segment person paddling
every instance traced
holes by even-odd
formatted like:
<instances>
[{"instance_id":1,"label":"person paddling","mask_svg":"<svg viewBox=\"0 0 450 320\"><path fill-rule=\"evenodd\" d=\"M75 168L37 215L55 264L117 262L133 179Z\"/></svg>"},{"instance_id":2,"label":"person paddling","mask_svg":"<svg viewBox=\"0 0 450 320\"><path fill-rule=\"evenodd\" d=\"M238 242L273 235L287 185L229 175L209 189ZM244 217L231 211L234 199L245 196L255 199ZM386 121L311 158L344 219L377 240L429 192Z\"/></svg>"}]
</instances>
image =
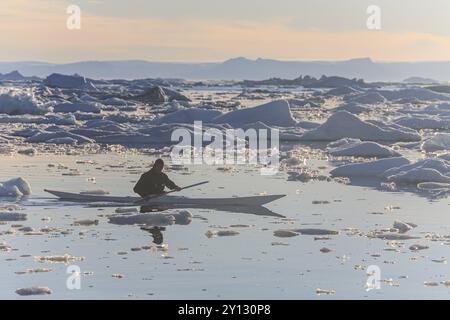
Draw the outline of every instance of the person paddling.
<instances>
[{"instance_id":1,"label":"person paddling","mask_svg":"<svg viewBox=\"0 0 450 320\"><path fill-rule=\"evenodd\" d=\"M182 189L175 184L172 180L170 180L166 174L162 172L164 167L164 163L162 159L157 159L154 163L153 167L147 172L142 175L133 190L143 198L156 194L163 194L165 187L166 187L172 190L180 191Z\"/></svg>"}]
</instances>

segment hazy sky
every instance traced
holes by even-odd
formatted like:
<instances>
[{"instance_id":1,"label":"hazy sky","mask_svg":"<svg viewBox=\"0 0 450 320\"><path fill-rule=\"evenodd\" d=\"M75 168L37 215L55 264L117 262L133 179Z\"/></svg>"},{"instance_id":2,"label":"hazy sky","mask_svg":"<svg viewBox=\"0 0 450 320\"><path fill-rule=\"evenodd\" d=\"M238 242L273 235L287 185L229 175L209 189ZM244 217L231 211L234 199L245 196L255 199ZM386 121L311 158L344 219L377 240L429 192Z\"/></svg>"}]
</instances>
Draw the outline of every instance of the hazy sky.
<instances>
[{"instance_id":1,"label":"hazy sky","mask_svg":"<svg viewBox=\"0 0 450 320\"><path fill-rule=\"evenodd\" d=\"M288 60L340 60L361 57L370 57L375 60L394 61L450 60L450 0L276 0L162 0L72 0L0 0L0 61L34 60L57 62L67 62L83 60L111 60L138 59L160 61L219 61L240 56L251 58L261 57ZM69 30L66 26L67 15L66 10L71 3L81 8L81 30ZM381 10L381 30L368 30L366 23L368 16L366 10L369 5L378 5Z\"/></svg>"}]
</instances>

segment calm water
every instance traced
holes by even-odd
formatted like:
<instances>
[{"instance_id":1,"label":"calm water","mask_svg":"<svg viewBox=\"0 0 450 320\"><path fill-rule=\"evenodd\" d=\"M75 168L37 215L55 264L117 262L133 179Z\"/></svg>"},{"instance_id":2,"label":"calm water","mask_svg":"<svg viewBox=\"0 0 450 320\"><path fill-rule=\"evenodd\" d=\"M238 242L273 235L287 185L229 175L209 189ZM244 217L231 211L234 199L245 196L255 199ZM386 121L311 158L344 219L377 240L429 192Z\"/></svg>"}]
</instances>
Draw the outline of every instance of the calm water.
<instances>
[{"instance_id":1,"label":"calm water","mask_svg":"<svg viewBox=\"0 0 450 320\"><path fill-rule=\"evenodd\" d=\"M0 225L0 231L9 230L14 223L35 228L56 227L59 231L43 235L25 235L20 230L14 235L0 235L0 242L6 242L15 250L8 252L0 251L0 298L17 299L16 289L34 286L46 286L54 290L50 296L32 296L44 299L218 299L341 299L354 298L358 299L417 298L449 299L450 288L441 284L432 287L423 285L425 281L440 282L450 279L450 269L442 259L449 256L449 241L431 241L425 238L427 233L450 235L449 199L434 201L409 193L392 193L328 182L287 182L285 173L270 177L259 175L259 171L251 167L240 167L231 172L221 171L214 167L194 166L185 171L173 170L167 174L181 186L205 180L211 181L208 185L183 191L183 195L201 197L229 197L234 195L249 196L265 192L269 194L287 194L285 198L269 204L268 208L289 218L284 219L248 214L199 209L188 209L195 217L189 225L171 225L162 232L164 242L168 247L167 251L132 251L131 248L154 245L152 235L136 226L121 226L110 224L105 216L114 213L115 207L97 208L58 202L44 192L44 188L72 191L103 189L114 195L132 195L131 189L139 175L153 159L147 155L109 155L70 156L0 157L2 180L22 176L30 182L34 193L29 199L18 201L25 209L27 220ZM392 246L384 240L367 238L365 234L371 230L391 227L395 220L417 223L418 227L408 233L422 238L403 241ZM330 240L315 240L315 236L300 235L292 238L276 238L272 231L289 228L316 228L340 230L340 235L329 236ZM381 280L392 279L396 286L382 282L379 290L365 291L367 275L359 266L376 265L381 269ZM94 272L81 277L81 290L67 290L67 267L72 264L79 266L82 272ZM86 258L66 265L35 262L34 256L62 255L67 254ZM208 238L204 233L224 227L240 232L235 236ZM73 226L73 221L81 219L98 219L98 226ZM28 274L15 273L36 268L53 268L52 272ZM413 244L425 244L430 248L414 253L408 247ZM335 291L334 295L316 295L316 288ZM363 235L351 234L345 228L358 228ZM64 164L68 169L49 168L50 164ZM81 172L79 176L65 175L76 168ZM325 247L335 251L323 253L319 250ZM112 278L113 273L123 275L122 279ZM96 163L76 163L81 160L91 160ZM12 199L3 199L3 203L14 203ZM400 207L393 210L385 210L387 206ZM70 234L62 235L61 230L69 230ZM330 203L314 204L316 200ZM370 214L378 211L385 214Z\"/></svg>"}]
</instances>

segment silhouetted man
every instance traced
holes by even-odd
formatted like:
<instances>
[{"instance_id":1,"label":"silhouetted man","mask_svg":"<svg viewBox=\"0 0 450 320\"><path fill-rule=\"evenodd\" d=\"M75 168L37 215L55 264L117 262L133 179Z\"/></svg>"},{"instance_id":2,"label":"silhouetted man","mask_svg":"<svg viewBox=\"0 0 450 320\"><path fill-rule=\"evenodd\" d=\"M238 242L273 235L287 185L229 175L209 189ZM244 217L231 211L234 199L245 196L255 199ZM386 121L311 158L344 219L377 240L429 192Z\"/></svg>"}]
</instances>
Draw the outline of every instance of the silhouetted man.
<instances>
[{"instance_id":1,"label":"silhouetted man","mask_svg":"<svg viewBox=\"0 0 450 320\"><path fill-rule=\"evenodd\" d=\"M172 190L182 190L174 182L170 180L166 174L162 172L164 167L164 163L162 159L157 159L153 165L152 169L142 175L133 190L142 197L145 198L151 195L156 194L160 194L164 192L164 188L166 187Z\"/></svg>"}]
</instances>

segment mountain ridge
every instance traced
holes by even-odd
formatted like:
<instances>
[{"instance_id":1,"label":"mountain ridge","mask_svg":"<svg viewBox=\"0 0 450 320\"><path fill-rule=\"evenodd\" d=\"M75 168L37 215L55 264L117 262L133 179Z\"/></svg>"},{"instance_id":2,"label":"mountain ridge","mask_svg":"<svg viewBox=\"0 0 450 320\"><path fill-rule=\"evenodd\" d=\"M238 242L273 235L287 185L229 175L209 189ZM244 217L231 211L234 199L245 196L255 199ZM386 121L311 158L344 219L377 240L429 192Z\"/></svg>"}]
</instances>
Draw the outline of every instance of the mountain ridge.
<instances>
[{"instance_id":1,"label":"mountain ridge","mask_svg":"<svg viewBox=\"0 0 450 320\"><path fill-rule=\"evenodd\" d=\"M275 77L287 79L294 79L301 75L309 75L314 77L329 76L337 76L362 79L369 81L390 81L399 82L411 77L431 78L440 81L450 81L450 61L422 62L377 62L367 57L338 61L308 61L282 60L259 58L253 60L243 57L235 57L222 62L187 63L181 62L161 62L141 60L98 60L80 61L68 63L54 63L33 61L0 62L0 73L8 73L16 70L26 77L37 76L43 78L53 73L70 74L79 74L94 79L129 79L152 78L181 78L191 80L261 80Z\"/></svg>"}]
</instances>

